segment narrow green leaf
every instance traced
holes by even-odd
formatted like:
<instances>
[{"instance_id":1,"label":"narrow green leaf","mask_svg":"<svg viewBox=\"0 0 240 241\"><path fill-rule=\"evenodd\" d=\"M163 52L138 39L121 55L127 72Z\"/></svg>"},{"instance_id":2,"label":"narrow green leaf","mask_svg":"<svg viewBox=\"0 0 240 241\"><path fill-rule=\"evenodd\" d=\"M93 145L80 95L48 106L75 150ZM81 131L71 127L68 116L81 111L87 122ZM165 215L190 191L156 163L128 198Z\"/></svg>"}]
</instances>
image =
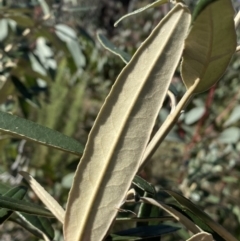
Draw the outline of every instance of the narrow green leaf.
<instances>
[{"instance_id":1,"label":"narrow green leaf","mask_svg":"<svg viewBox=\"0 0 240 241\"><path fill-rule=\"evenodd\" d=\"M174 73L182 53L183 45L191 20L188 8L181 4L177 4L161 22L156 27L150 35L142 44L130 61L124 68L117 79L100 112L90 133L84 154L78 166L68 200L64 224L64 231L65 241L72 241L85 240L98 241L103 239L112 223L138 169L144 152L149 140L157 116L162 105Z\"/></svg>"},{"instance_id":2,"label":"narrow green leaf","mask_svg":"<svg viewBox=\"0 0 240 241\"><path fill-rule=\"evenodd\" d=\"M26 230L33 235L41 239L43 239L44 238L42 232L37 229L33 226L24 220L21 219L16 213L17 212L13 213L11 217L10 216L9 221L13 222L24 228Z\"/></svg>"},{"instance_id":3,"label":"narrow green leaf","mask_svg":"<svg viewBox=\"0 0 240 241\"><path fill-rule=\"evenodd\" d=\"M39 216L35 216L23 213L21 213L17 212L17 215L21 218L23 222L25 222L30 225L34 227L42 233L43 233L51 240L55 239L54 238L54 230L52 227L50 220L44 217Z\"/></svg>"},{"instance_id":4,"label":"narrow green leaf","mask_svg":"<svg viewBox=\"0 0 240 241\"><path fill-rule=\"evenodd\" d=\"M119 20L114 23L115 28L116 27L120 21L121 21L126 18L131 16L142 12L148 9L152 8L157 7L164 4L169 2L169 0L158 0L154 2L145 6L130 13L125 15L119 19Z\"/></svg>"},{"instance_id":5,"label":"narrow green leaf","mask_svg":"<svg viewBox=\"0 0 240 241\"><path fill-rule=\"evenodd\" d=\"M140 176L136 175L133 180L133 184L144 191L145 192L146 192L154 196L156 193L156 192L153 185L142 178Z\"/></svg>"},{"instance_id":6,"label":"narrow green leaf","mask_svg":"<svg viewBox=\"0 0 240 241\"><path fill-rule=\"evenodd\" d=\"M52 218L54 217L51 212L44 208L34 204L21 200L17 200L13 198L8 197L0 196L0 207L3 208L9 209L14 211L18 211L34 215L42 216Z\"/></svg>"},{"instance_id":7,"label":"narrow green leaf","mask_svg":"<svg viewBox=\"0 0 240 241\"><path fill-rule=\"evenodd\" d=\"M141 200L143 202L151 204L156 206L164 210L169 214L171 215L178 221L183 225L190 231L195 234L200 232L201 230L198 226L193 223L192 220L187 217L177 210L170 206L165 204L166 203L161 202L151 198L142 197Z\"/></svg>"},{"instance_id":8,"label":"narrow green leaf","mask_svg":"<svg viewBox=\"0 0 240 241\"><path fill-rule=\"evenodd\" d=\"M4 17L7 18L11 19L15 21L16 21L17 24L23 27L32 27L34 26L34 22L33 19L25 15L19 15L12 13L14 14L12 14L8 13L10 14L5 14Z\"/></svg>"},{"instance_id":9,"label":"narrow green leaf","mask_svg":"<svg viewBox=\"0 0 240 241\"><path fill-rule=\"evenodd\" d=\"M118 48L110 41L103 35L101 33L97 33L97 37L99 41L105 49L109 50L109 51L118 56L122 59L125 64L126 64L130 61L131 57L130 55Z\"/></svg>"},{"instance_id":10,"label":"narrow green leaf","mask_svg":"<svg viewBox=\"0 0 240 241\"><path fill-rule=\"evenodd\" d=\"M27 192L27 187L25 186L18 186L11 189L7 192L3 194L3 197L9 197L11 198L20 200L23 199L23 198ZM0 208L0 224L1 224L5 221L12 215L13 211L4 208Z\"/></svg>"},{"instance_id":11,"label":"narrow green leaf","mask_svg":"<svg viewBox=\"0 0 240 241\"><path fill-rule=\"evenodd\" d=\"M112 239L111 235L105 239L107 240L105 241L112 240L123 240L124 236L125 236L129 239L124 239L127 240L140 240L148 238L159 237L164 235L167 234L175 232L180 229L179 227L175 227L168 225L162 225L164 224L160 225L146 226L136 228L132 228L127 230L119 231L121 232L114 233L114 235L118 235Z\"/></svg>"},{"instance_id":12,"label":"narrow green leaf","mask_svg":"<svg viewBox=\"0 0 240 241\"><path fill-rule=\"evenodd\" d=\"M172 221L175 219L171 216L161 216L157 217L150 217L144 218L134 217L128 218L130 217L126 218L116 218L116 222L159 222L168 221Z\"/></svg>"},{"instance_id":13,"label":"narrow green leaf","mask_svg":"<svg viewBox=\"0 0 240 241\"><path fill-rule=\"evenodd\" d=\"M203 232L196 234L187 240L188 241L213 241L216 239L213 239L212 235L208 233L204 232Z\"/></svg>"},{"instance_id":14,"label":"narrow green leaf","mask_svg":"<svg viewBox=\"0 0 240 241\"><path fill-rule=\"evenodd\" d=\"M163 190L166 192L174 198L175 198L177 202L178 202L186 209L190 211L197 216L214 231L220 236L226 240L231 241L237 241L237 239L219 224L217 223L209 216L198 207L189 200L177 193L170 190Z\"/></svg>"},{"instance_id":15,"label":"narrow green leaf","mask_svg":"<svg viewBox=\"0 0 240 241\"><path fill-rule=\"evenodd\" d=\"M77 141L56 131L33 122L19 117L18 116L9 114L4 112L0 112L0 131L8 134L16 136L20 138L25 139L32 141L54 148L67 152L77 155L81 155L83 151L83 146Z\"/></svg>"},{"instance_id":16,"label":"narrow green leaf","mask_svg":"<svg viewBox=\"0 0 240 241\"><path fill-rule=\"evenodd\" d=\"M199 12L197 12L196 18L185 41L185 47L183 55L183 60L181 66L181 73L183 81L188 90L194 83L197 78L201 79L195 90L195 93L204 92L218 81L224 73L236 49L236 33L234 25L234 11L232 5L231 0L221 0L211 1L201 0L199 4L207 2L207 5Z\"/></svg>"}]
</instances>

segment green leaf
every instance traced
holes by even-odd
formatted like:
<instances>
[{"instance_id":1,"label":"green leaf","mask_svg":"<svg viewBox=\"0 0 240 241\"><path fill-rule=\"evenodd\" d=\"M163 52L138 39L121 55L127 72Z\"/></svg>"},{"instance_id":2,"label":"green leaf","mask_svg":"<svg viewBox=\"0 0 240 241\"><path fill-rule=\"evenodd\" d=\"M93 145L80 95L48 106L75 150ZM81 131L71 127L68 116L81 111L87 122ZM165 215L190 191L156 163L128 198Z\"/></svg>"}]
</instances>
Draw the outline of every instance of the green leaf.
<instances>
[{"instance_id":1,"label":"green leaf","mask_svg":"<svg viewBox=\"0 0 240 241\"><path fill-rule=\"evenodd\" d=\"M166 192L171 196L178 202L186 209L190 211L199 218L214 231L220 236L224 239L230 241L237 241L237 239L219 224L217 223L209 216L198 207L189 200L177 193L169 190L163 190Z\"/></svg>"},{"instance_id":2,"label":"green leaf","mask_svg":"<svg viewBox=\"0 0 240 241\"><path fill-rule=\"evenodd\" d=\"M0 131L8 134L16 136L20 138L25 139L32 141L54 148L67 152L77 155L81 155L83 151L83 146L77 141L56 131L33 122L19 117L18 116L9 114L4 112L0 112Z\"/></svg>"},{"instance_id":3,"label":"green leaf","mask_svg":"<svg viewBox=\"0 0 240 241\"><path fill-rule=\"evenodd\" d=\"M133 184L144 191L145 192L146 192L154 196L156 193L156 192L153 185L142 178L140 176L136 175L133 180Z\"/></svg>"},{"instance_id":4,"label":"green leaf","mask_svg":"<svg viewBox=\"0 0 240 241\"><path fill-rule=\"evenodd\" d=\"M13 13L14 14L5 14L4 17L7 18L11 19L15 21L16 21L17 24L23 27L34 27L34 23L33 19L25 15L17 15Z\"/></svg>"},{"instance_id":5,"label":"green leaf","mask_svg":"<svg viewBox=\"0 0 240 241\"><path fill-rule=\"evenodd\" d=\"M191 28L188 36L185 41L185 48L183 54L183 60L181 66L181 73L183 81L188 90L194 83L196 79L201 79L195 90L195 93L204 92L216 83L224 73L236 49L236 33L234 25L234 11L232 5L231 0L215 0L217 1L212 1L204 7L204 9L199 12ZM201 0L199 4L206 1L205 0Z\"/></svg>"},{"instance_id":6,"label":"green leaf","mask_svg":"<svg viewBox=\"0 0 240 241\"><path fill-rule=\"evenodd\" d=\"M130 55L120 49L119 49L103 35L101 33L97 33L97 37L99 41L105 49L109 50L109 51L118 56L122 59L125 64L126 64L130 61L131 57Z\"/></svg>"},{"instance_id":7,"label":"green leaf","mask_svg":"<svg viewBox=\"0 0 240 241\"><path fill-rule=\"evenodd\" d=\"M78 166L74 179L73 185L70 191L66 209L64 225L64 236L65 240L77 241L80 240L102 240L115 218L118 211L117 209L123 201L131 183L139 168L143 154L147 146L157 117L166 96L169 86L182 54L184 40L187 34L191 19L188 8L181 4L177 4L162 20L155 28L147 39L143 42L130 61L122 70L104 103L90 133L84 154Z\"/></svg>"},{"instance_id":8,"label":"green leaf","mask_svg":"<svg viewBox=\"0 0 240 241\"><path fill-rule=\"evenodd\" d=\"M23 222L25 222L30 225L34 227L42 233L43 233L51 240L53 240L54 236L54 230L52 227L50 220L44 217L39 216L35 216L23 213L21 213L17 212L17 215L21 218Z\"/></svg>"},{"instance_id":9,"label":"green leaf","mask_svg":"<svg viewBox=\"0 0 240 241\"><path fill-rule=\"evenodd\" d=\"M23 221L17 214L17 212L16 212L14 213L13 213L11 217L10 216L9 221L11 221L17 224L22 227L30 233L35 236L41 239L45 239L43 237L43 235L41 231L37 229L26 221L25 222L25 217Z\"/></svg>"},{"instance_id":10,"label":"green leaf","mask_svg":"<svg viewBox=\"0 0 240 241\"><path fill-rule=\"evenodd\" d=\"M18 186L11 189L7 192L3 194L3 197L9 197L15 199L19 199L19 200L23 199L23 198L27 192L27 187L25 186ZM12 215L13 211L4 208L0 208L0 224L1 224L6 220Z\"/></svg>"},{"instance_id":11,"label":"green leaf","mask_svg":"<svg viewBox=\"0 0 240 241\"><path fill-rule=\"evenodd\" d=\"M218 138L219 142L226 144L233 144L238 142L240 138L240 128L236 127L230 127L228 128L227 128L221 132Z\"/></svg>"},{"instance_id":12,"label":"green leaf","mask_svg":"<svg viewBox=\"0 0 240 241\"><path fill-rule=\"evenodd\" d=\"M13 198L8 197L0 196L0 207L3 208L9 209L15 211L23 212L28 214L42 216L52 218L54 217L51 212L46 209L34 204L21 200L17 200Z\"/></svg>"},{"instance_id":13,"label":"green leaf","mask_svg":"<svg viewBox=\"0 0 240 241\"><path fill-rule=\"evenodd\" d=\"M167 225L155 225L151 226L145 226L136 228L132 228L130 229L121 231L113 234L114 235L109 235L106 239L106 241L115 240L140 240L148 238L159 237L166 234L170 233L175 232L180 229L179 227L175 227Z\"/></svg>"},{"instance_id":14,"label":"green leaf","mask_svg":"<svg viewBox=\"0 0 240 241\"><path fill-rule=\"evenodd\" d=\"M117 26L119 22L128 17L142 12L148 9L160 6L164 4L169 2L169 0L158 0L154 2L145 6L130 13L125 15L119 19L119 20L114 23L115 28Z\"/></svg>"}]
</instances>

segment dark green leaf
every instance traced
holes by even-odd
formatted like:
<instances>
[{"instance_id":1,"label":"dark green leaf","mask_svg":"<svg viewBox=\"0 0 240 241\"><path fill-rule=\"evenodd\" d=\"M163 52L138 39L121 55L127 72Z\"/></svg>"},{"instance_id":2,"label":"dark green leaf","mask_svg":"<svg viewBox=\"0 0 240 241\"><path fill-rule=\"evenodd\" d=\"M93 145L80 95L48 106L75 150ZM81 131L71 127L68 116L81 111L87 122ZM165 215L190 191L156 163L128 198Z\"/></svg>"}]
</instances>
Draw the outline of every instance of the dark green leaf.
<instances>
[{"instance_id":1,"label":"dark green leaf","mask_svg":"<svg viewBox=\"0 0 240 241\"><path fill-rule=\"evenodd\" d=\"M148 238L159 237L166 234L174 232L180 229L179 227L175 227L167 225L156 225L154 226L146 226L135 228L133 228L115 233L106 238L106 241L111 240L140 240Z\"/></svg>"},{"instance_id":2,"label":"dark green leaf","mask_svg":"<svg viewBox=\"0 0 240 241\"><path fill-rule=\"evenodd\" d=\"M54 229L52 227L50 220L44 217L39 216L35 216L27 214L21 213L17 213L22 220L22 221L27 223L31 225L37 229L41 232L42 232L51 240L53 240L54 236Z\"/></svg>"},{"instance_id":3,"label":"dark green leaf","mask_svg":"<svg viewBox=\"0 0 240 241\"><path fill-rule=\"evenodd\" d=\"M3 208L9 209L14 211L18 211L34 215L42 216L51 218L55 218L54 217L51 212L44 208L34 204L21 200L17 200L13 198L8 197L0 196L0 207Z\"/></svg>"},{"instance_id":4,"label":"dark green leaf","mask_svg":"<svg viewBox=\"0 0 240 241\"><path fill-rule=\"evenodd\" d=\"M130 55L120 49L119 49L103 35L99 33L98 32L97 37L99 41L105 49L109 50L109 51L118 56L122 59L125 64L126 64L130 61L131 57Z\"/></svg>"},{"instance_id":5,"label":"dark green leaf","mask_svg":"<svg viewBox=\"0 0 240 241\"><path fill-rule=\"evenodd\" d=\"M0 131L25 139L29 140L51 147L78 155L81 155L83 151L83 146L77 141L56 131L33 122L4 112L0 112Z\"/></svg>"},{"instance_id":6,"label":"dark green leaf","mask_svg":"<svg viewBox=\"0 0 240 241\"><path fill-rule=\"evenodd\" d=\"M5 193L4 192L3 197L9 197L11 198L20 200L23 199L23 198L27 192L27 187L25 186L19 186L11 189ZM0 224L1 224L6 220L12 215L13 211L4 208L0 208Z\"/></svg>"},{"instance_id":7,"label":"dark green leaf","mask_svg":"<svg viewBox=\"0 0 240 241\"><path fill-rule=\"evenodd\" d=\"M17 22L18 25L25 27L32 27L34 26L34 22L33 19L32 19L29 17L25 15L8 14L7 14L6 13L4 17L7 18L11 19Z\"/></svg>"},{"instance_id":8,"label":"dark green leaf","mask_svg":"<svg viewBox=\"0 0 240 241\"><path fill-rule=\"evenodd\" d=\"M166 192L170 195L179 203L184 207L184 209L191 211L194 215L200 219L207 225L215 232L224 239L230 241L237 241L237 239L219 224L215 222L212 218L203 211L189 200L177 193L170 190L163 190Z\"/></svg>"},{"instance_id":9,"label":"dark green leaf","mask_svg":"<svg viewBox=\"0 0 240 241\"><path fill-rule=\"evenodd\" d=\"M154 196L156 192L152 184L148 182L142 178L140 176L136 175L133 180L133 184L144 191L145 192L146 192Z\"/></svg>"}]
</instances>

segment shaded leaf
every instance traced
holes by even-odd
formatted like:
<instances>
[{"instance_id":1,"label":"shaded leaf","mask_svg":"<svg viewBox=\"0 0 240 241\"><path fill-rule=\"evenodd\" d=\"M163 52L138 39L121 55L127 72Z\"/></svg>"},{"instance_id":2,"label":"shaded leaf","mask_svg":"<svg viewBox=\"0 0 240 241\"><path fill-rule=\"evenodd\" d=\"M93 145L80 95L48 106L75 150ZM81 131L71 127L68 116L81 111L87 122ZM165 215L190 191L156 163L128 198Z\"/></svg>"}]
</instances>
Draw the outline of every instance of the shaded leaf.
<instances>
[{"instance_id":1,"label":"shaded leaf","mask_svg":"<svg viewBox=\"0 0 240 241\"><path fill-rule=\"evenodd\" d=\"M50 240L53 240L54 238L54 230L52 227L50 220L44 217L39 216L35 216L23 213L21 213L17 212L17 214L22 220L24 222L34 227L42 233L46 235Z\"/></svg>"},{"instance_id":2,"label":"shaded leaf","mask_svg":"<svg viewBox=\"0 0 240 241\"><path fill-rule=\"evenodd\" d=\"M0 207L3 208L9 209L14 211L18 211L34 215L37 215L46 217L53 218L53 215L46 209L32 203L21 200L17 200L13 198L8 197L0 196Z\"/></svg>"},{"instance_id":3,"label":"shaded leaf","mask_svg":"<svg viewBox=\"0 0 240 241\"><path fill-rule=\"evenodd\" d=\"M197 78L201 79L195 90L195 93L206 91L208 89L218 81L224 73L236 49L236 34L234 24L234 11L230 0L218 0L216 1L207 1L209 3L205 7L197 16L191 28L188 36L185 41L185 46L183 54L183 60L181 66L181 74L184 83L188 90L194 83ZM206 1L207 0L201 0L198 4Z\"/></svg>"},{"instance_id":4,"label":"shaded leaf","mask_svg":"<svg viewBox=\"0 0 240 241\"><path fill-rule=\"evenodd\" d=\"M130 13L125 15L119 19L119 20L114 23L115 28L117 26L119 22L128 17L142 12L148 9L152 8L157 7L164 4L169 2L169 0L158 0L154 2L145 6Z\"/></svg>"},{"instance_id":5,"label":"shaded leaf","mask_svg":"<svg viewBox=\"0 0 240 241\"><path fill-rule=\"evenodd\" d=\"M174 198L176 199L176 201L180 203L185 209L190 210L193 214L197 216L207 225L220 236L226 240L231 241L236 241L238 240L234 237L225 229L219 224L217 223L209 216L198 207L189 200L177 193L169 190L163 190L166 192Z\"/></svg>"},{"instance_id":6,"label":"shaded leaf","mask_svg":"<svg viewBox=\"0 0 240 241\"><path fill-rule=\"evenodd\" d=\"M119 231L121 232L114 233L114 235L109 235L106 239L106 241L115 240L140 240L148 238L159 237L163 235L175 232L180 229L179 227L175 227L167 225L155 225L151 226L144 226L136 228L132 228L127 230Z\"/></svg>"},{"instance_id":7,"label":"shaded leaf","mask_svg":"<svg viewBox=\"0 0 240 241\"><path fill-rule=\"evenodd\" d=\"M0 112L0 131L9 134L20 137L20 138L29 140L54 148L77 155L81 155L82 151L83 151L83 147L80 143L75 140L56 131L33 122L4 112Z\"/></svg>"},{"instance_id":8,"label":"shaded leaf","mask_svg":"<svg viewBox=\"0 0 240 241\"><path fill-rule=\"evenodd\" d=\"M64 226L64 235L66 241L90 240L102 240L113 221L124 198L133 179L137 172L145 149L147 145L160 108L165 98L169 85L182 53L183 45L183 41L187 33L190 22L190 15L188 9L181 4L177 4L161 22L157 26L150 35L142 44L130 61L122 71L116 81L100 112L90 133L86 148L75 175L74 181L67 204ZM167 33L164 29L168 29Z\"/></svg>"},{"instance_id":9,"label":"shaded leaf","mask_svg":"<svg viewBox=\"0 0 240 241\"><path fill-rule=\"evenodd\" d=\"M120 49L119 49L110 41L103 35L100 32L99 34L98 32L97 37L99 41L105 49L109 50L109 51L118 56L122 59L125 64L126 64L130 61L131 57L130 55Z\"/></svg>"},{"instance_id":10,"label":"shaded leaf","mask_svg":"<svg viewBox=\"0 0 240 241\"><path fill-rule=\"evenodd\" d=\"M18 186L11 189L7 192L3 194L3 197L9 197L11 198L20 200L23 199L23 198L27 192L27 187L23 186ZM12 215L13 211L12 211L8 209L0 208L0 224L1 224L6 220Z\"/></svg>"},{"instance_id":11,"label":"shaded leaf","mask_svg":"<svg viewBox=\"0 0 240 241\"><path fill-rule=\"evenodd\" d=\"M201 229L190 220L192 219L190 219L184 215L183 214L172 207L163 203L164 202L157 201L151 198L148 198L142 197L141 200L146 203L149 203L158 207L164 210L169 214L171 215L178 221L182 224L190 231L195 234L201 232Z\"/></svg>"}]
</instances>

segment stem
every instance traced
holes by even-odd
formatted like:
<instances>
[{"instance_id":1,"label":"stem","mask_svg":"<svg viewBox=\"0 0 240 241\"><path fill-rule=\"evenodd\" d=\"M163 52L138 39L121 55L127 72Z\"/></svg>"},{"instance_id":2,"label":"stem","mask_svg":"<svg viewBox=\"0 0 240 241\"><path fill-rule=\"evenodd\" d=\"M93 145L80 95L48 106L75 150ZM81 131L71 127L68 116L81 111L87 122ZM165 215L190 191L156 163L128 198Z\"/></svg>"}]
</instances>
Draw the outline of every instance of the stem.
<instances>
[{"instance_id":1,"label":"stem","mask_svg":"<svg viewBox=\"0 0 240 241\"><path fill-rule=\"evenodd\" d=\"M172 113L169 114L169 115L163 124L152 139L146 148L145 152L144 153L142 161L139 168L139 171L144 167L147 162L151 157L157 149L176 122L181 112L194 94L194 92L199 83L200 79L196 79L194 83L186 92Z\"/></svg>"}]
</instances>

